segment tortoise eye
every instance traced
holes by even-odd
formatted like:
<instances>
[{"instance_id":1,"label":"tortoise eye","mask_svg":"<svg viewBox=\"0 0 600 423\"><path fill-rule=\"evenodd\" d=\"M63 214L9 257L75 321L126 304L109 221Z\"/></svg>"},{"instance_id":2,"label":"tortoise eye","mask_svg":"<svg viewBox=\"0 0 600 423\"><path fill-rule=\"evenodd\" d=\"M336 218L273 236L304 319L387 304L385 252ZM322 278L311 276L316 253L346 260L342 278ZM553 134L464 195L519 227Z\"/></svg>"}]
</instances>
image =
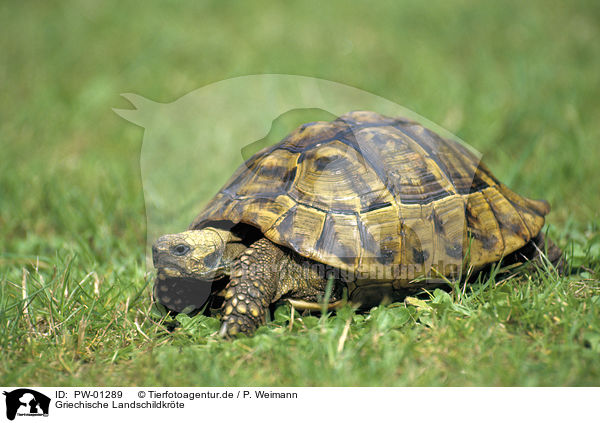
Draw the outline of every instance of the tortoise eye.
<instances>
[{"instance_id":1,"label":"tortoise eye","mask_svg":"<svg viewBox=\"0 0 600 423\"><path fill-rule=\"evenodd\" d=\"M181 256L185 255L186 254L190 251L190 247L184 244L180 244L176 246L175 246L172 251L174 255Z\"/></svg>"}]
</instances>

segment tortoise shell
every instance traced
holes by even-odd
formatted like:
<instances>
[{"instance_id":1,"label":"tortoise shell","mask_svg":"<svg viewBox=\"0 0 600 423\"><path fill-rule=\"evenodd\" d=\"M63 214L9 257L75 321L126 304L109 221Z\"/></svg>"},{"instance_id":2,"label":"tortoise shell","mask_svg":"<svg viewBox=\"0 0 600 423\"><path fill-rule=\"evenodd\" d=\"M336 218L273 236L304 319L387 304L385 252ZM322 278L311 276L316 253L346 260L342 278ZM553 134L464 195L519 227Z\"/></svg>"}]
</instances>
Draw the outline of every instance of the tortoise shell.
<instances>
[{"instance_id":1,"label":"tortoise shell","mask_svg":"<svg viewBox=\"0 0 600 423\"><path fill-rule=\"evenodd\" d=\"M393 280L395 288L406 286L417 276L451 276L470 264L476 268L500 259L523 246L540 231L550 207L546 202L527 199L515 193L498 181L473 153L456 141L444 138L414 121L389 118L373 112L348 112L332 122L315 122L302 125L277 144L260 151L244 163L191 224L190 229L198 229L220 221L249 224L257 228L272 242L287 247L308 258L351 273L366 281Z\"/></svg>"}]
</instances>

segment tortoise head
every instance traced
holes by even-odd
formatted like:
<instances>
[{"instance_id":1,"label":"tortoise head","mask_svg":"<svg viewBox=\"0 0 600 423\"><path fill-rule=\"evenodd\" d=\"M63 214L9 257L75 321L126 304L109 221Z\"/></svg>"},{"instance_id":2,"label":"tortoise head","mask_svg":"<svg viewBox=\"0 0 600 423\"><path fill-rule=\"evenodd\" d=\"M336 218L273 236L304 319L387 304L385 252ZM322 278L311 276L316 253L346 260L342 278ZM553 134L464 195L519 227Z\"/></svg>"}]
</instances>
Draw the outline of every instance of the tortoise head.
<instances>
[{"instance_id":1,"label":"tortoise head","mask_svg":"<svg viewBox=\"0 0 600 423\"><path fill-rule=\"evenodd\" d=\"M231 257L231 248L227 248L230 243L236 243L241 240L234 236L231 232L210 227L198 230L190 230L179 233L161 236L154 244L152 249L154 266L157 270L159 279L174 278L188 278L204 280L214 280L228 274L230 262L236 257Z\"/></svg>"}]
</instances>

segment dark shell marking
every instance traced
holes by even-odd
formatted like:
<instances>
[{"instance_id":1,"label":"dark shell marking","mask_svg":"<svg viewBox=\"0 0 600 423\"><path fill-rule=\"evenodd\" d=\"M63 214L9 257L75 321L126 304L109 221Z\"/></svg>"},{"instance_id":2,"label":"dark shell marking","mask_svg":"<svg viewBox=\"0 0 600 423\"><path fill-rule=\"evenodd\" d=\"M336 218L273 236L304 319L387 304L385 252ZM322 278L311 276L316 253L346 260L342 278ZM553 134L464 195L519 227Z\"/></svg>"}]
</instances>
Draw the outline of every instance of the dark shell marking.
<instances>
[{"instance_id":1,"label":"dark shell marking","mask_svg":"<svg viewBox=\"0 0 600 423\"><path fill-rule=\"evenodd\" d=\"M446 139L415 122L403 119L393 119L371 112L351 112L331 122L316 122L301 126L279 143L261 151L246 161L192 223L191 229L200 228L213 221L228 221L253 225L273 242L290 248L308 258L349 271L369 274L374 267L415 266L416 272L444 274L447 265L462 266L467 250L469 263L477 267L497 260L521 247L540 231L550 207L546 202L527 199L513 192L498 181L473 153L454 140ZM419 275L409 269L399 278L407 281Z\"/></svg>"}]
</instances>

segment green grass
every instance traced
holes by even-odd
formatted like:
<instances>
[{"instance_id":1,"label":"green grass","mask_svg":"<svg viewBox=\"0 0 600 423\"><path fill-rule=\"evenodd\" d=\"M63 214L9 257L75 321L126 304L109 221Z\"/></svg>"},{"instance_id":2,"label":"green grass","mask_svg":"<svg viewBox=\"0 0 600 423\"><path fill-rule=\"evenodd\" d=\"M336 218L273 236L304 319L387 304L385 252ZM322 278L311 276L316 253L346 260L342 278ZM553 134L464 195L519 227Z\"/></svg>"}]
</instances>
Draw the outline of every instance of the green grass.
<instances>
[{"instance_id":1,"label":"green grass","mask_svg":"<svg viewBox=\"0 0 600 423\"><path fill-rule=\"evenodd\" d=\"M223 5L220 1L183 4L148 2L143 8L116 2L3 2L0 6L0 82L0 352L0 385L600 385L600 210L598 153L600 98L596 83L600 60L600 6L594 1L484 3L436 0L429 2L405 1L378 5L307 2L287 6L262 3ZM131 91L166 103L206 84L230 77L264 72L307 75L337 81L384 96L449 129L483 153L483 159L499 178L528 197L548 199L554 208L548 219L551 236L565 249L573 274L559 276L549 269L523 269L510 279L495 274L473 285L375 309L360 315L347 308L326 317L296 315L290 325L290 309L278 307L272 321L252 337L226 342L214 337L219 324L214 318L178 316L179 326L171 333L150 306L152 275L144 269L146 219L138 159L144 130L119 118L110 109L130 107L118 94Z\"/></svg>"}]
</instances>

